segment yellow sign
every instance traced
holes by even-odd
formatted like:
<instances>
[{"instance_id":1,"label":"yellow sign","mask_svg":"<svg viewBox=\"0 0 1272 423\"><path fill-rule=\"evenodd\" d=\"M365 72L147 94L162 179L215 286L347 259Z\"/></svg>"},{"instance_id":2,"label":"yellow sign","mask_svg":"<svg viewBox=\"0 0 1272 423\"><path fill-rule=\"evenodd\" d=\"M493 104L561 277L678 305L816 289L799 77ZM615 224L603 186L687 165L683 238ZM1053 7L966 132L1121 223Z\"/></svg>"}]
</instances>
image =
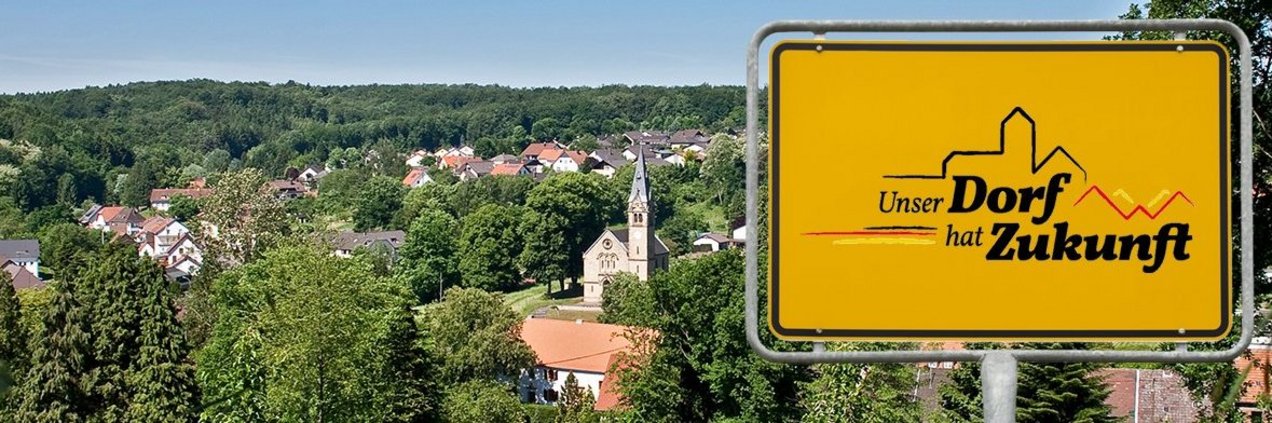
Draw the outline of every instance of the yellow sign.
<instances>
[{"instance_id":1,"label":"yellow sign","mask_svg":"<svg viewBox=\"0 0 1272 423\"><path fill-rule=\"evenodd\" d=\"M769 320L778 338L813 340L982 339L989 340L1211 340L1223 337L1231 326L1229 79L1227 50L1214 42L946 43L789 41L774 46L770 64Z\"/></svg>"}]
</instances>

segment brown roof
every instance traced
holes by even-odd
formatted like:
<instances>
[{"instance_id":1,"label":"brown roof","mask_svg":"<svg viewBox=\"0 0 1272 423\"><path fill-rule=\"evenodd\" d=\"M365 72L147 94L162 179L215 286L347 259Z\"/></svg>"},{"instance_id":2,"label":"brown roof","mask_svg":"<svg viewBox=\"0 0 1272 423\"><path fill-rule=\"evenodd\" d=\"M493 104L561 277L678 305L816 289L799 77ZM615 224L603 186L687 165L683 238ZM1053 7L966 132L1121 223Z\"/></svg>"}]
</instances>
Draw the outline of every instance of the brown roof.
<instances>
[{"instance_id":1,"label":"brown roof","mask_svg":"<svg viewBox=\"0 0 1272 423\"><path fill-rule=\"evenodd\" d=\"M579 150L573 151L568 151L564 152L577 164L582 165L586 160L588 156L586 152Z\"/></svg>"},{"instance_id":2,"label":"brown roof","mask_svg":"<svg viewBox=\"0 0 1272 423\"><path fill-rule=\"evenodd\" d=\"M206 197L212 193L212 189L204 188L188 188L186 189L155 189L151 190L150 197L150 202L166 201L175 196L185 196L196 199Z\"/></svg>"},{"instance_id":3,"label":"brown roof","mask_svg":"<svg viewBox=\"0 0 1272 423\"><path fill-rule=\"evenodd\" d=\"M441 161L445 166L446 168L459 169L465 164L471 161L482 160L478 157L458 156L444 156Z\"/></svg>"},{"instance_id":4,"label":"brown roof","mask_svg":"<svg viewBox=\"0 0 1272 423\"><path fill-rule=\"evenodd\" d=\"M1136 373L1139 372L1139 405L1138 413L1139 421L1150 422L1188 422L1197 420L1197 409L1188 391L1184 386L1182 376L1170 370L1154 369L1107 368L1099 370L1097 374L1104 379L1110 390L1110 396L1104 401L1110 408L1113 416L1125 418L1135 415Z\"/></svg>"},{"instance_id":5,"label":"brown roof","mask_svg":"<svg viewBox=\"0 0 1272 423\"><path fill-rule=\"evenodd\" d=\"M156 234L161 231L176 219L161 217L153 217L146 220L140 225L142 226L141 230L146 233L152 234Z\"/></svg>"},{"instance_id":6,"label":"brown roof","mask_svg":"<svg viewBox=\"0 0 1272 423\"><path fill-rule=\"evenodd\" d=\"M268 182L270 188L276 191L284 191L288 190L301 191L306 191L306 187L300 182L289 180L272 180Z\"/></svg>"},{"instance_id":7,"label":"brown roof","mask_svg":"<svg viewBox=\"0 0 1272 423\"><path fill-rule=\"evenodd\" d=\"M607 324L537 318L528 318L522 324L521 337L537 355L539 365L550 368L581 371L596 373L607 373L611 357L616 353L629 351L631 347L630 343L623 333L629 327Z\"/></svg>"},{"instance_id":8,"label":"brown roof","mask_svg":"<svg viewBox=\"0 0 1272 423\"><path fill-rule=\"evenodd\" d=\"M525 148L521 154L522 157L531 156L539 156L546 149L560 149L561 147L559 143L553 142L545 142L541 143L531 143Z\"/></svg>"},{"instance_id":9,"label":"brown roof","mask_svg":"<svg viewBox=\"0 0 1272 423\"><path fill-rule=\"evenodd\" d=\"M518 175L524 167L524 164L518 163L504 163L495 165L489 175Z\"/></svg>"},{"instance_id":10,"label":"brown roof","mask_svg":"<svg viewBox=\"0 0 1272 423\"><path fill-rule=\"evenodd\" d=\"M12 283L15 290L29 288L37 288L45 286L45 282L41 280L23 267L4 257L0 257L0 266L5 272L9 273L12 279Z\"/></svg>"}]
</instances>

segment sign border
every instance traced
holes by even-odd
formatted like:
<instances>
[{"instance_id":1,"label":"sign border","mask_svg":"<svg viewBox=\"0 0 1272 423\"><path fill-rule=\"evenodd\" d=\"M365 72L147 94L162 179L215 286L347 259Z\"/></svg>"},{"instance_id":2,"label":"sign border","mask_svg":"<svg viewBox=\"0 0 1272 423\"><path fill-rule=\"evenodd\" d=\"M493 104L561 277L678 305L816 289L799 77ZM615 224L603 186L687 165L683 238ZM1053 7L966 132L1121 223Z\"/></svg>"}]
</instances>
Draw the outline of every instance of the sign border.
<instances>
[{"instance_id":1,"label":"sign border","mask_svg":"<svg viewBox=\"0 0 1272 423\"><path fill-rule=\"evenodd\" d=\"M744 331L748 345L760 358L774 362L796 364L832 363L903 363L949 361L965 362L982 361L1009 364L1019 361L1036 362L1152 362L1160 363L1227 362L1236 358L1248 348L1253 338L1255 307L1253 258L1253 167L1251 162L1253 150L1251 44L1243 30L1231 22L1219 19L1137 19L1133 20L979 21L906 21L792 20L771 22L758 28L750 40L746 55L746 203L747 241L745 247ZM811 33L818 38L829 32L848 33L958 33L1077 32L1100 33L1154 31L1174 32L1176 40L1184 38L1188 31L1204 31L1209 38L1222 33L1236 42L1239 54L1235 64L1239 73L1238 110L1235 119L1238 126L1239 203L1235 206L1239 214L1238 229L1240 273L1240 338L1227 349L1216 351L1188 351L1188 343L1179 343L1173 351L1148 350L1105 350L1075 349L1049 350L950 350L827 351L823 342L812 342L812 351L789 344L781 346L781 352L767 347L759 329L760 315L758 245L757 235L759 189L759 48L769 36L780 33Z\"/></svg>"},{"instance_id":2,"label":"sign border","mask_svg":"<svg viewBox=\"0 0 1272 423\"><path fill-rule=\"evenodd\" d=\"M1095 339L1103 340L1118 339L1187 340L1222 337L1230 328L1230 310L1231 260L1230 235L1230 175L1229 168L1231 119L1229 115L1230 83L1229 57L1225 48L1216 42L977 42L839 42L819 40L787 40L774 46L770 55L769 110L770 131L769 154L769 212L769 286L771 299L768 323L771 330L780 337L798 339L870 338L886 339L953 338L972 340L983 340L1013 338L1060 340ZM941 329L875 329L789 328L780 324L780 280L778 276L780 251L780 133L780 56L787 51L982 52L1175 52L1180 45L1187 46L1184 51L1215 53L1218 64L1219 102L1219 170L1220 226L1219 325L1215 328L1196 329L1192 328L1151 330L1146 329L1048 330Z\"/></svg>"}]
</instances>

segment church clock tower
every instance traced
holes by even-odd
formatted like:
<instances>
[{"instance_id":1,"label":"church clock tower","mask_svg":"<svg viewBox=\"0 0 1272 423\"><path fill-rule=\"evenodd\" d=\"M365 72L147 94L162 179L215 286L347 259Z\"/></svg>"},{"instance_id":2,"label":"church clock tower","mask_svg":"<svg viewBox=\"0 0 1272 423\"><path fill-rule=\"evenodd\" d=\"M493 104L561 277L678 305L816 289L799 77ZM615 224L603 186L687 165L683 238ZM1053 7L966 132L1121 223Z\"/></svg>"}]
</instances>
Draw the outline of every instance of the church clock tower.
<instances>
[{"instance_id":1,"label":"church clock tower","mask_svg":"<svg viewBox=\"0 0 1272 423\"><path fill-rule=\"evenodd\" d=\"M631 190L628 200L627 214L628 218L628 259L632 270L641 281L647 281L652 269L661 267L654 249L655 242L654 225L655 220L653 199L651 193L644 155L643 146L639 146L637 152L638 156L636 160Z\"/></svg>"}]
</instances>

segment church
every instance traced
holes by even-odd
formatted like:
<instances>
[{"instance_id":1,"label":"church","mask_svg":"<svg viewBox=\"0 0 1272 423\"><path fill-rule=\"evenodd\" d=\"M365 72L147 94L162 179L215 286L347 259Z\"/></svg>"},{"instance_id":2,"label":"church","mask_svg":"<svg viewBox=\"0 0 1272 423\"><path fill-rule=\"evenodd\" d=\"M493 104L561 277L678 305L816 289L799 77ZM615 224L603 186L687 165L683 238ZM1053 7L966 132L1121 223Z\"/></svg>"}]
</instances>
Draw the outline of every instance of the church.
<instances>
[{"instance_id":1,"label":"church","mask_svg":"<svg viewBox=\"0 0 1272 423\"><path fill-rule=\"evenodd\" d=\"M634 275L641 281L648 281L653 271L667 269L669 260L669 250L655 234L655 223L654 206L643 150L636 159L631 189L627 202L628 226L623 229L606 229L583 255L584 268L583 283L585 303L601 304L605 286L619 273L627 272Z\"/></svg>"}]
</instances>

